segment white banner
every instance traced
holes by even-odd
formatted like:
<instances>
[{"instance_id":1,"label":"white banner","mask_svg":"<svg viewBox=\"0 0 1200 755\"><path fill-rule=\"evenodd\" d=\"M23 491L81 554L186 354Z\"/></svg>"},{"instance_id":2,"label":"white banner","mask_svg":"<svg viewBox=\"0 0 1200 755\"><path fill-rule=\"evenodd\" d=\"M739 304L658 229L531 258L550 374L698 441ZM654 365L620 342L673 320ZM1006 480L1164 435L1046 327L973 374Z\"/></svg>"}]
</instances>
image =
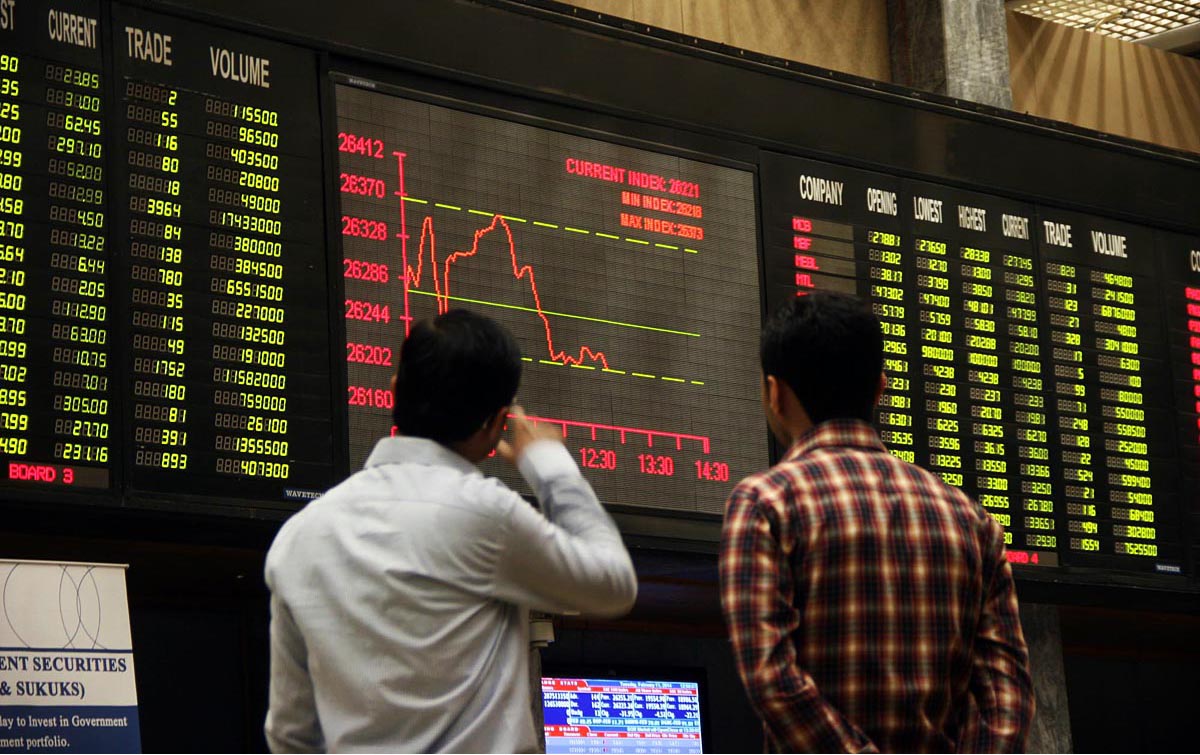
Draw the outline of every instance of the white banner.
<instances>
[{"instance_id":1,"label":"white banner","mask_svg":"<svg viewBox=\"0 0 1200 755\"><path fill-rule=\"evenodd\" d=\"M140 752L136 691L124 567L119 565L0 560L0 752L37 751Z\"/></svg>"}]
</instances>

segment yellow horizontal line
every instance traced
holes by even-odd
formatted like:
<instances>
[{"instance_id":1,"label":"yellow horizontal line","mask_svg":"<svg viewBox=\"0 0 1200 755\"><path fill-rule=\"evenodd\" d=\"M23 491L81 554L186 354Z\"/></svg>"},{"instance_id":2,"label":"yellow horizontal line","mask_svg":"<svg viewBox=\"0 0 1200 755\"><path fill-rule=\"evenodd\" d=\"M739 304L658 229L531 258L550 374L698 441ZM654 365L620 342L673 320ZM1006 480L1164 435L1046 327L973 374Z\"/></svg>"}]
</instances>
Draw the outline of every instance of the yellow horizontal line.
<instances>
[{"instance_id":1,"label":"yellow horizontal line","mask_svg":"<svg viewBox=\"0 0 1200 755\"><path fill-rule=\"evenodd\" d=\"M503 219L516 222L524 223L528 222L527 220L520 218L512 216L504 215L500 215Z\"/></svg>"},{"instance_id":2,"label":"yellow horizontal line","mask_svg":"<svg viewBox=\"0 0 1200 755\"><path fill-rule=\"evenodd\" d=\"M402 197L403 201L410 202L414 202L424 204L429 204L428 200L421 199L413 197L407 196Z\"/></svg>"},{"instance_id":3,"label":"yellow horizontal line","mask_svg":"<svg viewBox=\"0 0 1200 755\"><path fill-rule=\"evenodd\" d=\"M624 239L628 242L644 245L648 245L651 243L648 241L637 239L627 237Z\"/></svg>"},{"instance_id":4,"label":"yellow horizontal line","mask_svg":"<svg viewBox=\"0 0 1200 755\"><path fill-rule=\"evenodd\" d=\"M648 378L655 378L655 375L647 374L643 373L633 372L632 375L637 377Z\"/></svg>"},{"instance_id":5,"label":"yellow horizontal line","mask_svg":"<svg viewBox=\"0 0 1200 755\"><path fill-rule=\"evenodd\" d=\"M663 376L661 379L665 381L675 382L682 383L686 382L685 379Z\"/></svg>"},{"instance_id":6,"label":"yellow horizontal line","mask_svg":"<svg viewBox=\"0 0 1200 755\"><path fill-rule=\"evenodd\" d=\"M556 229L560 227L554 224L538 221L533 221L533 225L544 227Z\"/></svg>"},{"instance_id":7,"label":"yellow horizontal line","mask_svg":"<svg viewBox=\"0 0 1200 755\"><path fill-rule=\"evenodd\" d=\"M493 213L481 211L474 209L468 209L468 213L480 215L488 217L492 217Z\"/></svg>"},{"instance_id":8,"label":"yellow horizontal line","mask_svg":"<svg viewBox=\"0 0 1200 755\"><path fill-rule=\"evenodd\" d=\"M655 247L662 248L672 250L679 250L680 247L661 243L655 243Z\"/></svg>"},{"instance_id":9,"label":"yellow horizontal line","mask_svg":"<svg viewBox=\"0 0 1200 755\"><path fill-rule=\"evenodd\" d=\"M543 360L539 359L538 362L541 364L559 366L564 366L563 363L554 361L547 360Z\"/></svg>"},{"instance_id":10,"label":"yellow horizontal line","mask_svg":"<svg viewBox=\"0 0 1200 755\"><path fill-rule=\"evenodd\" d=\"M441 203L435 203L435 206L439 208L448 209L458 211L460 211L464 208L457 206Z\"/></svg>"},{"instance_id":11,"label":"yellow horizontal line","mask_svg":"<svg viewBox=\"0 0 1200 755\"><path fill-rule=\"evenodd\" d=\"M604 238L618 240L621 238L617 235L600 232L596 232L595 235Z\"/></svg>"},{"instance_id":12,"label":"yellow horizontal line","mask_svg":"<svg viewBox=\"0 0 1200 755\"><path fill-rule=\"evenodd\" d=\"M593 370L597 369L594 366L578 364L571 364L570 366L573 368L589 370Z\"/></svg>"},{"instance_id":13,"label":"yellow horizontal line","mask_svg":"<svg viewBox=\"0 0 1200 755\"><path fill-rule=\"evenodd\" d=\"M703 386L705 384L703 381L691 380L690 383L694 385L699 385Z\"/></svg>"},{"instance_id":14,"label":"yellow horizontal line","mask_svg":"<svg viewBox=\"0 0 1200 755\"><path fill-rule=\"evenodd\" d=\"M602 371L607 373L611 373L624 375L627 374L624 370L620 370L608 368L604 368Z\"/></svg>"},{"instance_id":15,"label":"yellow horizontal line","mask_svg":"<svg viewBox=\"0 0 1200 755\"><path fill-rule=\"evenodd\" d=\"M698 250L689 248L684 248L684 251L688 253L697 254L699 253Z\"/></svg>"},{"instance_id":16,"label":"yellow horizontal line","mask_svg":"<svg viewBox=\"0 0 1200 755\"><path fill-rule=\"evenodd\" d=\"M564 227L563 229L569 232L584 234L588 234L591 232L587 230L571 227Z\"/></svg>"},{"instance_id":17,"label":"yellow horizontal line","mask_svg":"<svg viewBox=\"0 0 1200 755\"><path fill-rule=\"evenodd\" d=\"M532 358L528 357L521 357L522 361L531 362L535 361Z\"/></svg>"}]
</instances>

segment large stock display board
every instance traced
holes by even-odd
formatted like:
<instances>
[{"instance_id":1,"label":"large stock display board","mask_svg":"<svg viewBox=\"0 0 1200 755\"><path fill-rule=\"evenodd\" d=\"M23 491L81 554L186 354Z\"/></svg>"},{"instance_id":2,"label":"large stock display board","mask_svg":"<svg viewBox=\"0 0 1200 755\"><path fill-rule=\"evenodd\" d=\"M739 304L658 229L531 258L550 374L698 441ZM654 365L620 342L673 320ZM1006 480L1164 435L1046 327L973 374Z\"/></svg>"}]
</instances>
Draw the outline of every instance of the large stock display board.
<instances>
[{"instance_id":1,"label":"large stock display board","mask_svg":"<svg viewBox=\"0 0 1200 755\"><path fill-rule=\"evenodd\" d=\"M509 326L521 345L525 364L520 398L536 421L556 426L605 503L720 513L732 482L767 465L767 445L758 401L757 322L760 313L753 177L750 173L345 86L336 87L345 287L346 353L352 465L361 464L374 441L391 427L392 396L388 388L398 348L412 322L457 307L475 309ZM497 464L487 470L522 488L520 477Z\"/></svg>"},{"instance_id":2,"label":"large stock display board","mask_svg":"<svg viewBox=\"0 0 1200 755\"><path fill-rule=\"evenodd\" d=\"M328 328L320 147L315 58L311 52L147 12L117 7L114 11L117 102L115 173L122 212L114 246L125 262L127 323L133 335L123 355L129 374L130 486L138 490L271 500L294 498L325 489L332 480Z\"/></svg>"},{"instance_id":3,"label":"large stock display board","mask_svg":"<svg viewBox=\"0 0 1200 755\"><path fill-rule=\"evenodd\" d=\"M1087 566L1175 575L1186 565L1178 499L1179 469L1173 426L1183 423L1185 447L1195 448L1196 389L1192 305L1200 293L1185 282L1161 281L1157 261L1175 259L1171 275L1185 280L1190 272L1187 240L1175 239L1175 249L1162 248L1150 229L807 160L771 154L762 164L768 302L772 305L813 290L844 291L869 300L884 326L888 386L877 418L883 437L896 455L930 469L975 496L1006 529L1011 561L1036 567ZM1171 349L1181 352L1174 387L1166 360Z\"/></svg>"},{"instance_id":4,"label":"large stock display board","mask_svg":"<svg viewBox=\"0 0 1200 755\"><path fill-rule=\"evenodd\" d=\"M107 81L102 71L99 5L95 2L34 3L5 8L0 25L0 434L0 457L6 486L60 485L77 489L108 490L117 467L121 426L114 380L116 329L111 296L114 258L107 235L109 178L106 167L104 108Z\"/></svg>"},{"instance_id":5,"label":"large stock display board","mask_svg":"<svg viewBox=\"0 0 1200 755\"><path fill-rule=\"evenodd\" d=\"M285 504L331 485L332 461L322 183L315 55L309 51L148 12L81 1L5 5L0 66L0 360L0 456L6 486L21 488L107 489L124 464L126 489L154 495ZM111 50L112 67L102 68L106 46Z\"/></svg>"},{"instance_id":6,"label":"large stock display board","mask_svg":"<svg viewBox=\"0 0 1200 755\"><path fill-rule=\"evenodd\" d=\"M631 116L642 89L605 108L592 72L537 101L515 95L529 87L514 56L485 90L470 82L471 59L441 77L369 66L365 79L334 74L368 65L348 58L322 64L339 32L323 27L282 40L233 20L200 22L201 9L150 11L141 0L0 0L0 492L8 501L80 501L186 510L216 506L240 515L294 509L358 467L375 438L390 431L388 381L410 323L460 305L493 315L517 334L526 360L521 398L536 418L557 427L605 502L636 507L640 522L658 511L654 535L706 538L732 484L768 463L755 348L761 311L813 290L850 291L872 302L885 328L889 385L877 421L891 450L970 492L1005 526L1015 564L1092 584L1120 573L1175 590L1194 569L1200 451L1200 242L1196 222L1161 192L1188 183L1191 163L1026 130L988 117L933 112L937 107L774 76L755 87L790 86L822 103L843 141L781 137L755 112L728 126L725 111L663 121L694 109L698 94ZM971 128L922 132L948 149L946 165L867 148L863 112L926 126L970 122ZM1057 169L1049 190L980 156L1013 144L1029 146ZM1111 161L1140 192L1091 191L1097 166ZM727 74L736 67L675 52L682 73ZM669 52L624 41L611 44L631 61ZM484 3L420 10L461 20ZM946 186L917 180L949 167ZM485 461L485 471L522 483L500 465ZM604 35L591 28L576 44L602 44ZM323 10L298 11L302 28Z\"/></svg>"}]
</instances>

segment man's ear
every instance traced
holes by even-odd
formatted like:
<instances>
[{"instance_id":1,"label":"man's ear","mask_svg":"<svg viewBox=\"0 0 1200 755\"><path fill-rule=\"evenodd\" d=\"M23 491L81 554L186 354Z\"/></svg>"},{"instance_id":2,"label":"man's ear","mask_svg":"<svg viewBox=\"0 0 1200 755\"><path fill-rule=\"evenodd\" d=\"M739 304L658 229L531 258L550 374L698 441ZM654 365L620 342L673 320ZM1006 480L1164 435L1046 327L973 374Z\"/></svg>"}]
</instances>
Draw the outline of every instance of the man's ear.
<instances>
[{"instance_id":1,"label":"man's ear","mask_svg":"<svg viewBox=\"0 0 1200 755\"><path fill-rule=\"evenodd\" d=\"M390 388L393 395L395 395L398 379L398 373L393 373L390 383Z\"/></svg>"},{"instance_id":2,"label":"man's ear","mask_svg":"<svg viewBox=\"0 0 1200 755\"><path fill-rule=\"evenodd\" d=\"M498 435L502 432L511 409L511 405L505 405L497 410L485 423L484 428L489 434L494 434Z\"/></svg>"},{"instance_id":3,"label":"man's ear","mask_svg":"<svg viewBox=\"0 0 1200 755\"><path fill-rule=\"evenodd\" d=\"M887 384L887 378L886 373L880 372L879 380L874 399L874 405L878 406L883 394L886 392Z\"/></svg>"},{"instance_id":4,"label":"man's ear","mask_svg":"<svg viewBox=\"0 0 1200 755\"><path fill-rule=\"evenodd\" d=\"M765 396L768 408L775 414L781 416L782 412L782 403L781 386L779 380L773 375L765 375Z\"/></svg>"}]
</instances>

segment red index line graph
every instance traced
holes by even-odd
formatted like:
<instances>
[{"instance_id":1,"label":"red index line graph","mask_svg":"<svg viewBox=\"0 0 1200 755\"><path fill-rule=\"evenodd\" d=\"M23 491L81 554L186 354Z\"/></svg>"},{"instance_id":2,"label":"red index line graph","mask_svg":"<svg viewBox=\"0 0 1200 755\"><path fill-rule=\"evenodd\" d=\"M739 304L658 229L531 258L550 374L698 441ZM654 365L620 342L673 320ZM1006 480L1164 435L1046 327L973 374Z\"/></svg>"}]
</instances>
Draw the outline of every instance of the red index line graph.
<instances>
[{"instance_id":1,"label":"red index line graph","mask_svg":"<svg viewBox=\"0 0 1200 755\"><path fill-rule=\"evenodd\" d=\"M596 431L607 431L616 433L619 437L621 444L625 444L628 436L641 436L646 438L648 448L653 448L654 438L658 437L675 441L675 450L682 451L683 440L697 441L701 444L702 452L706 454L710 453L710 438L705 436L635 427L614 425L528 415L524 417L535 424L542 423L561 426L563 437L567 437L569 428L580 428L590 431L591 440L597 440Z\"/></svg>"},{"instance_id":2,"label":"red index line graph","mask_svg":"<svg viewBox=\"0 0 1200 755\"><path fill-rule=\"evenodd\" d=\"M434 295L439 315L449 310L451 300L462 300L451 295L451 269L458 261L478 255L481 241L490 234L501 230L507 247L513 277L517 280L527 280L534 305L532 310L542 322L549 360L564 365L592 368L586 362L598 364L604 371L612 371L606 354L587 345L581 345L577 354L573 355L555 347L553 331L548 312L542 305L533 265L519 263L511 227L505 217L494 213L488 225L475 231L470 249L456 251L448 255L439 264L437 250L437 238L432 215L426 216L422 222L415 266L410 263L408 244L410 238L407 229L404 159L408 153L392 151L397 160L398 189L394 194L400 198L399 205L401 232L396 235L401 241L403 275L399 277L403 283L405 337L411 329L410 294ZM430 292L421 290L427 258L434 290ZM700 335L647 327L645 329L694 336ZM569 315L562 315L599 322L609 321ZM609 323L624 325L628 323Z\"/></svg>"}]
</instances>

